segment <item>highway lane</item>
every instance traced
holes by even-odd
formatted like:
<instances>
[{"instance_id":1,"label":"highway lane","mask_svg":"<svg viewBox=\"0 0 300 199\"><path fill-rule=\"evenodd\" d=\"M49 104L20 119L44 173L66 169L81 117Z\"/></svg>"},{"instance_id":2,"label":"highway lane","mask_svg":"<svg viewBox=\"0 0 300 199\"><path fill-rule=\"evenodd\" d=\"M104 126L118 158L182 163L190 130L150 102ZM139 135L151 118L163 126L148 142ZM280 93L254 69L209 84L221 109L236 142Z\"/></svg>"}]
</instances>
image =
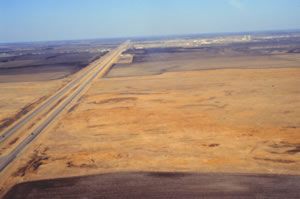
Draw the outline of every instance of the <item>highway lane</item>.
<instances>
[{"instance_id":1,"label":"highway lane","mask_svg":"<svg viewBox=\"0 0 300 199\"><path fill-rule=\"evenodd\" d=\"M6 156L1 159L0 166L0 172L6 168L17 156L21 151L49 125L73 100L75 98L104 70L111 65L112 65L112 61L118 57L123 50L125 50L129 43L130 42L126 42L125 44L120 47L111 54L111 58L102 66L93 73L93 70L94 69L104 62L105 60L101 62L94 67L89 70L71 84L74 85L79 81L88 75L90 75L89 72L92 72L92 76L85 81L77 88L74 91L68 98L57 105L53 112L51 112L49 116L27 137L16 147ZM64 93L62 93L62 91L67 92L73 86L68 86L65 88L60 92L52 98L49 100L38 109L36 110L42 110ZM35 116L31 116L31 118L33 117Z\"/></svg>"}]
</instances>

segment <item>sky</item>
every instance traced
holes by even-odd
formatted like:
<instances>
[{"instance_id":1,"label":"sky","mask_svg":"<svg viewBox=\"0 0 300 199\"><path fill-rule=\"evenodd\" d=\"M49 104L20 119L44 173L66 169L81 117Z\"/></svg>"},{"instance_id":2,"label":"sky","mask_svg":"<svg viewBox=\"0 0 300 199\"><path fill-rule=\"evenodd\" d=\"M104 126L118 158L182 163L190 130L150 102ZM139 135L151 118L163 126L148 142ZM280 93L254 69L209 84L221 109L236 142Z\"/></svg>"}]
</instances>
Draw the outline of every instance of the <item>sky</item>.
<instances>
[{"instance_id":1,"label":"sky","mask_svg":"<svg viewBox=\"0 0 300 199\"><path fill-rule=\"evenodd\" d=\"M129 37L142 36L156 36L186 34L193 34L227 32L240 32L255 31L300 29L300 0L0 0L0 42L46 41L55 40L69 40L78 39L101 38Z\"/></svg>"}]
</instances>

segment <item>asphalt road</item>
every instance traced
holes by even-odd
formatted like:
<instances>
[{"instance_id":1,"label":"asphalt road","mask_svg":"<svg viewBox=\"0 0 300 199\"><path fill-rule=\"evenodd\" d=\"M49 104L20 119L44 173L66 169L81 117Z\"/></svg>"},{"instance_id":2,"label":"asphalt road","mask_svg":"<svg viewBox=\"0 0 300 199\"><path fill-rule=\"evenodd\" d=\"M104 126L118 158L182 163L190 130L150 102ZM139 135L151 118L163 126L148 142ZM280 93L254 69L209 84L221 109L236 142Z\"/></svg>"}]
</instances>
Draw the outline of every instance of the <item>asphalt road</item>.
<instances>
[{"instance_id":1,"label":"asphalt road","mask_svg":"<svg viewBox=\"0 0 300 199\"><path fill-rule=\"evenodd\" d=\"M70 94L70 96L67 100L62 103L58 103L57 107L55 107L55 111L51 114L27 137L16 147L6 156L1 158L0 165L0 172L6 168L17 156L23 149L51 123L57 115L62 112L67 105L71 103L73 99L79 95L104 69L109 65L111 65L112 60L116 58L119 54L121 52L125 49L123 44L122 47L120 47L110 54L111 58L107 61L105 63L101 62L97 64L79 77L69 85L62 90L53 97L48 100L42 105L37 109L22 120L13 127L7 131L6 136L8 136L12 134L19 128L32 118L36 116L40 112L46 108L55 101L62 95L69 91L74 85L86 76L90 74L96 67L100 68L86 81L79 85L79 88L74 90L74 92ZM6 137L2 137L3 139ZM98 66L101 65L101 67Z\"/></svg>"},{"instance_id":2,"label":"asphalt road","mask_svg":"<svg viewBox=\"0 0 300 199\"><path fill-rule=\"evenodd\" d=\"M282 199L289 198L300 198L300 176L276 175L230 174L211 174L189 173L179 173L165 172L161 173L151 172L143 173L123 173L105 174L90 176L56 179L39 181L27 182L15 185L4 197L4 199L38 199L42 198L46 199L67 198L87 198L91 199L98 198L128 198L132 199L149 198L177 199L188 198L201 198L214 199L219 198L232 199L243 198L247 199L258 198Z\"/></svg>"}]
</instances>

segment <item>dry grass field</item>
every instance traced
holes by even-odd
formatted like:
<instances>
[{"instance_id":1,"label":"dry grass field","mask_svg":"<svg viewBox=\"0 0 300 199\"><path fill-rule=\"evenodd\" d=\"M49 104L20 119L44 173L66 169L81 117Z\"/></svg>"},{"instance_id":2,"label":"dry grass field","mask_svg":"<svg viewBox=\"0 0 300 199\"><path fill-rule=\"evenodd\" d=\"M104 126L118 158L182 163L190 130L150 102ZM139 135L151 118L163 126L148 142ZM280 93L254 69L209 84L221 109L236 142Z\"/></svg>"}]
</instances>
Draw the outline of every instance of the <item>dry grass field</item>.
<instances>
[{"instance_id":1,"label":"dry grass field","mask_svg":"<svg viewBox=\"0 0 300 199\"><path fill-rule=\"evenodd\" d=\"M5 128L23 116L69 82L77 75L75 73L105 54L108 50L117 46L120 41L95 40L97 41L71 41L49 42L22 43L18 44L0 44L0 109L0 133Z\"/></svg>"},{"instance_id":2,"label":"dry grass field","mask_svg":"<svg viewBox=\"0 0 300 199\"><path fill-rule=\"evenodd\" d=\"M30 111L39 104L70 81L70 78L66 78L62 79L49 81L20 82L0 83L0 110L1 108L0 117L0 132L5 128L23 116Z\"/></svg>"},{"instance_id":3,"label":"dry grass field","mask_svg":"<svg viewBox=\"0 0 300 199\"><path fill-rule=\"evenodd\" d=\"M1 186L6 187L19 182L33 180L97 174L101 173L158 171L169 172L282 174L300 175L300 82L299 53L290 53L276 49L258 51L249 49L243 52L234 47L223 47L212 48L156 48L140 50L128 50L125 54L134 54L133 63L123 62L118 63L107 73L105 78L97 80L87 92L53 126L35 140L14 163Z\"/></svg>"},{"instance_id":4,"label":"dry grass field","mask_svg":"<svg viewBox=\"0 0 300 199\"><path fill-rule=\"evenodd\" d=\"M300 106L299 79L300 69L269 69L267 70L225 70L171 73L153 76L135 77L99 80L70 112L49 133L42 135L28 151L27 157L22 158L20 166L14 175L30 179L48 178L51 172L51 178L55 177L124 171L175 171L265 173L299 174L300 154L299 118Z\"/></svg>"}]
</instances>

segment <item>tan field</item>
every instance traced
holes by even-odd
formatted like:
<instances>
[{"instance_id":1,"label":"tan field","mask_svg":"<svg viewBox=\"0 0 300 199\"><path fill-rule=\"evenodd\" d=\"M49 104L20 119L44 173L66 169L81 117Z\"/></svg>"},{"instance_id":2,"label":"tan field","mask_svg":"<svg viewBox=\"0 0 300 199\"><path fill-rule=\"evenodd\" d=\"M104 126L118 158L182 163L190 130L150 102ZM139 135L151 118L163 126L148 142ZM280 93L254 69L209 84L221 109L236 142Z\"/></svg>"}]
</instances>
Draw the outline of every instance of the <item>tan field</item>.
<instances>
[{"instance_id":1,"label":"tan field","mask_svg":"<svg viewBox=\"0 0 300 199\"><path fill-rule=\"evenodd\" d=\"M66 78L62 79L49 81L33 82L26 82L4 83L0 83L0 106L1 110L0 115L0 131L7 127L33 109L39 104L70 81L70 78Z\"/></svg>"},{"instance_id":2,"label":"tan field","mask_svg":"<svg viewBox=\"0 0 300 199\"><path fill-rule=\"evenodd\" d=\"M73 104L55 123L32 142L2 177L0 182L1 194L14 184L26 181L106 173L148 171L215 173L277 174L300 175L300 81L299 54L290 54L282 52L275 54L260 54L244 52L234 49L227 50L222 48L216 51L198 49L194 52L171 52L166 53L130 51L106 74L106 78L98 79L82 97ZM22 103L27 103L52 91L47 86L47 93L41 87L31 91L36 93ZM46 85L54 91L59 85L58 81ZM23 106L20 102L13 110ZM9 117L8 113L0 117Z\"/></svg>"},{"instance_id":3,"label":"tan field","mask_svg":"<svg viewBox=\"0 0 300 199\"><path fill-rule=\"evenodd\" d=\"M76 106L50 131L42 135L27 151L15 165L15 170L11 179L17 181L123 171L173 171L218 172L264 173L299 174L300 156L299 152L300 144L299 128L300 96L299 90L300 80L300 69L265 69L263 70L223 70L188 72L176 72L150 76L121 78L102 79L96 82Z\"/></svg>"}]
</instances>

